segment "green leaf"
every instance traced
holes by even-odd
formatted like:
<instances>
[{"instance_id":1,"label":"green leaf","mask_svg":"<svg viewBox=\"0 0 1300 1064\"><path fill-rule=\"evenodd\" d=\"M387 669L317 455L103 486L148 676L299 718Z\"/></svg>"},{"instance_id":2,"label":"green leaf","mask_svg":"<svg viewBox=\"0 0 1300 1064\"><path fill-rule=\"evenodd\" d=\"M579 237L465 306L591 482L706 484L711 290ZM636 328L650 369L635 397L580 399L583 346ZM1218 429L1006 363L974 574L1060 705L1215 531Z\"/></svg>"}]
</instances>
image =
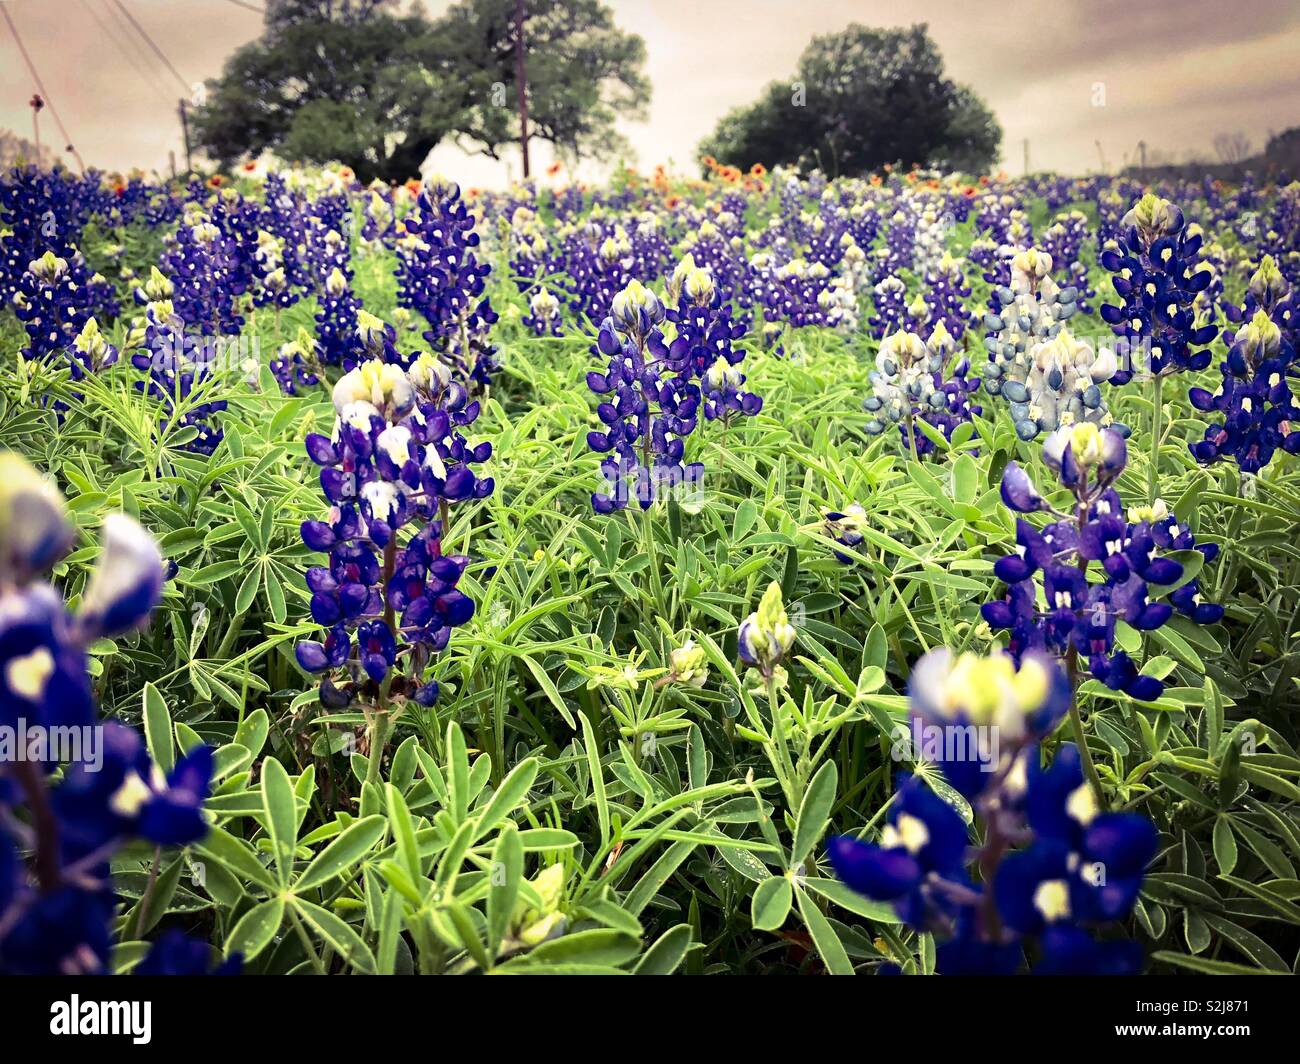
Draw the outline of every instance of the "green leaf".
<instances>
[{"instance_id":1,"label":"green leaf","mask_svg":"<svg viewBox=\"0 0 1300 1064\"><path fill-rule=\"evenodd\" d=\"M690 946L692 939L692 929L690 924L683 923L670 928L646 951L632 971L637 975L670 975L680 966Z\"/></svg>"},{"instance_id":2,"label":"green leaf","mask_svg":"<svg viewBox=\"0 0 1300 1064\"><path fill-rule=\"evenodd\" d=\"M285 904L283 897L275 896L255 906L243 915L232 930L225 944L225 951L227 956L237 953L242 954L245 961L250 961L257 957L273 939L280 927L283 919Z\"/></svg>"},{"instance_id":3,"label":"green leaf","mask_svg":"<svg viewBox=\"0 0 1300 1064\"><path fill-rule=\"evenodd\" d=\"M1253 933L1227 919L1211 914L1205 914L1205 922L1253 962L1280 974L1291 974L1289 967L1273 948Z\"/></svg>"},{"instance_id":4,"label":"green leaf","mask_svg":"<svg viewBox=\"0 0 1300 1064\"><path fill-rule=\"evenodd\" d=\"M1197 956L1192 956L1172 951L1158 951L1152 954L1152 960L1160 961L1204 974L1215 975L1271 975L1283 973Z\"/></svg>"},{"instance_id":5,"label":"green leaf","mask_svg":"<svg viewBox=\"0 0 1300 1064\"><path fill-rule=\"evenodd\" d=\"M836 794L838 778L835 762L827 761L815 774L803 796L797 819L791 856L791 867L797 867L802 864L824 835Z\"/></svg>"},{"instance_id":6,"label":"green leaf","mask_svg":"<svg viewBox=\"0 0 1300 1064\"><path fill-rule=\"evenodd\" d=\"M548 699L571 729L577 728L572 713L552 680L537 662L531 657L525 654L519 656L544 692Z\"/></svg>"},{"instance_id":7,"label":"green leaf","mask_svg":"<svg viewBox=\"0 0 1300 1064\"><path fill-rule=\"evenodd\" d=\"M352 926L335 914L302 898L294 897L292 903L297 912L316 930L328 945L350 965L367 974L373 974L376 969L375 959L372 952Z\"/></svg>"},{"instance_id":8,"label":"green leaf","mask_svg":"<svg viewBox=\"0 0 1300 1064\"><path fill-rule=\"evenodd\" d=\"M171 773L175 763L174 739L171 718L167 704L152 682L146 682L143 691L143 721L147 747L152 758L164 774Z\"/></svg>"},{"instance_id":9,"label":"green leaf","mask_svg":"<svg viewBox=\"0 0 1300 1064\"><path fill-rule=\"evenodd\" d=\"M475 839L481 838L493 830L524 800L536 777L541 763L535 758L528 758L518 764L502 782L480 814L475 831Z\"/></svg>"},{"instance_id":10,"label":"green leaf","mask_svg":"<svg viewBox=\"0 0 1300 1064\"><path fill-rule=\"evenodd\" d=\"M586 751L593 795L596 807L602 845L606 845L610 842L611 822L600 755L594 731L590 721L585 714L580 717Z\"/></svg>"},{"instance_id":11,"label":"green leaf","mask_svg":"<svg viewBox=\"0 0 1300 1064\"><path fill-rule=\"evenodd\" d=\"M237 593L235 601L235 612L241 614L247 612L251 606L261 581L263 570L260 565L252 565L248 569Z\"/></svg>"},{"instance_id":12,"label":"green leaf","mask_svg":"<svg viewBox=\"0 0 1300 1064\"><path fill-rule=\"evenodd\" d=\"M787 919L793 900L793 890L790 880L785 876L773 876L760 883L751 898L751 923L756 930L773 931L780 929Z\"/></svg>"},{"instance_id":13,"label":"green leaf","mask_svg":"<svg viewBox=\"0 0 1300 1064\"><path fill-rule=\"evenodd\" d=\"M404 798L399 790L390 783L385 785L389 825L392 831L401 863L412 882L418 884L424 879L420 854L416 839L415 827Z\"/></svg>"},{"instance_id":14,"label":"green leaf","mask_svg":"<svg viewBox=\"0 0 1300 1064\"><path fill-rule=\"evenodd\" d=\"M615 966L625 963L637 955L640 949L639 940L620 931L609 929L592 929L571 934L542 943L528 954L527 958L535 963L542 961L558 964L572 963L610 965ZM503 967L509 967L515 962L508 962Z\"/></svg>"},{"instance_id":15,"label":"green leaf","mask_svg":"<svg viewBox=\"0 0 1300 1064\"><path fill-rule=\"evenodd\" d=\"M805 877L801 882L803 886L827 898L842 908L878 923L894 925L902 922L891 903L874 901L854 891L841 881L816 877Z\"/></svg>"},{"instance_id":16,"label":"green leaf","mask_svg":"<svg viewBox=\"0 0 1300 1064\"><path fill-rule=\"evenodd\" d=\"M292 871L297 831L297 814L293 789L283 765L275 757L267 757L262 764L262 804L267 832L271 845L273 857L282 884L288 884Z\"/></svg>"},{"instance_id":17,"label":"green leaf","mask_svg":"<svg viewBox=\"0 0 1300 1064\"><path fill-rule=\"evenodd\" d=\"M523 872L523 852L518 833L513 824L508 824L498 838L492 854L492 862L489 874L489 890L487 902L487 950L494 961L515 907Z\"/></svg>"},{"instance_id":18,"label":"green leaf","mask_svg":"<svg viewBox=\"0 0 1300 1064\"><path fill-rule=\"evenodd\" d=\"M456 824L460 824L467 814L469 798L469 766L463 734L458 724L454 720L448 724L446 736L447 766L446 776L450 806L449 811L454 818Z\"/></svg>"},{"instance_id":19,"label":"green leaf","mask_svg":"<svg viewBox=\"0 0 1300 1064\"><path fill-rule=\"evenodd\" d=\"M213 827L195 848L203 856L216 862L244 881L255 883L267 890L275 890L278 886L276 879L258 860L252 848L245 842L219 827Z\"/></svg>"},{"instance_id":20,"label":"green leaf","mask_svg":"<svg viewBox=\"0 0 1300 1064\"><path fill-rule=\"evenodd\" d=\"M1238 857L1238 847L1231 827L1230 818L1226 815L1220 815L1215 821L1212 837L1213 851L1221 873L1226 874L1231 874L1236 864Z\"/></svg>"},{"instance_id":21,"label":"green leaf","mask_svg":"<svg viewBox=\"0 0 1300 1064\"><path fill-rule=\"evenodd\" d=\"M299 893L320 886L356 865L385 835L386 823L383 817L371 816L353 823L316 855L294 884L294 890Z\"/></svg>"},{"instance_id":22,"label":"green leaf","mask_svg":"<svg viewBox=\"0 0 1300 1064\"><path fill-rule=\"evenodd\" d=\"M797 896L798 910L829 973L833 975L854 975L854 969L845 949L833 927L806 892L800 890Z\"/></svg>"}]
</instances>

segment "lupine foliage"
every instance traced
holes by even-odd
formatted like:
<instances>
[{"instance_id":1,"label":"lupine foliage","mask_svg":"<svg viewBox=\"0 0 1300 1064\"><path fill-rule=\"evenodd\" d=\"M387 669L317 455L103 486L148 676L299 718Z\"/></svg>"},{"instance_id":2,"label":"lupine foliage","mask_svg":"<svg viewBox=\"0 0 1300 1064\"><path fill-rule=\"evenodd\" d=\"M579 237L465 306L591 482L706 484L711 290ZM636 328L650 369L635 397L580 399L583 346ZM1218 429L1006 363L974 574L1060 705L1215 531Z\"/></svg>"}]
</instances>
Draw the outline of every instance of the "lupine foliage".
<instances>
[{"instance_id":1,"label":"lupine foliage","mask_svg":"<svg viewBox=\"0 0 1300 1064\"><path fill-rule=\"evenodd\" d=\"M1300 186L1192 184L1146 189L1126 178L977 179L919 171L843 179L706 162L704 180L620 171L605 188L535 184L487 194L440 179L365 186L348 167L295 168L264 160L188 183L22 169L0 186L0 539L0 667L5 725L105 724L106 767L0 760L0 969L17 971L262 972L678 971L811 973L1293 971L1300 945L1295 886L1300 855L1300 589L1294 293L1300 281Z\"/></svg>"}]
</instances>

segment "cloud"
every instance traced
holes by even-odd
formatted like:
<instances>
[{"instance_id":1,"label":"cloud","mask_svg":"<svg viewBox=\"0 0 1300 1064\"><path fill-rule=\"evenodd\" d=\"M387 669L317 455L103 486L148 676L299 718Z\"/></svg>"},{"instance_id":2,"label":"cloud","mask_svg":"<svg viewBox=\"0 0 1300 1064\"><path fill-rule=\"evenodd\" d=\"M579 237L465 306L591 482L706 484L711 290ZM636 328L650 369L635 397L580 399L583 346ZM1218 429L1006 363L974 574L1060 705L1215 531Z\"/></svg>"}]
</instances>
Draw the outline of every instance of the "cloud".
<instances>
[{"instance_id":1,"label":"cloud","mask_svg":"<svg viewBox=\"0 0 1300 1064\"><path fill-rule=\"evenodd\" d=\"M1010 0L982 9L965 0L717 0L612 0L617 24L644 37L654 94L647 121L623 127L643 166L670 159L691 166L696 145L725 111L754 99L767 82L790 76L810 36L837 31L853 21L881 27L927 22L952 76L983 94L1004 125L1006 155L1018 169L1023 138L1029 138L1033 165L1075 172L1096 167L1096 139L1116 162L1140 140L1167 151L1209 150L1215 132L1240 129L1261 145L1269 130L1300 122L1300 93L1294 57L1300 49L1300 6L1292 0L1258 0L1226 7L1221 0L1057 0ZM260 16L219 0L122 0L181 75L178 81L123 18L113 0L6 0L10 11L84 159L108 169L167 168L169 151L182 155L177 103L190 82L215 77L229 53L261 32ZM0 34L0 124L30 137L31 117L26 102L34 88L12 41ZM468 184L502 184L503 164L444 146L438 150L438 164ZM42 115L43 139L59 139L49 110ZM1105 107L1092 106L1096 84L1105 86ZM448 4L427 5L435 16ZM538 148L543 167L550 153Z\"/></svg>"}]
</instances>

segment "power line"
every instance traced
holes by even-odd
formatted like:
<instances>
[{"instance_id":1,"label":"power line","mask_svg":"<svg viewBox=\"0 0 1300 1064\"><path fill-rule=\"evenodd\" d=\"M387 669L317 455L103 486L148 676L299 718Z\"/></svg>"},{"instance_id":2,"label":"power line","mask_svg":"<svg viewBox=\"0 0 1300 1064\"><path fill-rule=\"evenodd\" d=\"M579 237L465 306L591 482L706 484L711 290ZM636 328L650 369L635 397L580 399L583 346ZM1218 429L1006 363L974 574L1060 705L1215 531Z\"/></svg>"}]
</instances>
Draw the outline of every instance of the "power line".
<instances>
[{"instance_id":1,"label":"power line","mask_svg":"<svg viewBox=\"0 0 1300 1064\"><path fill-rule=\"evenodd\" d=\"M186 93L190 93L192 84L183 78L165 54L123 4L121 0L112 0L117 7L146 42L180 84Z\"/></svg>"},{"instance_id":2,"label":"power line","mask_svg":"<svg viewBox=\"0 0 1300 1064\"><path fill-rule=\"evenodd\" d=\"M47 91L8 11L7 5L0 4L0 13L6 22L42 98L48 105L58 127L64 138L66 149L71 152L76 159L81 170L85 172L85 164L75 147L54 103Z\"/></svg>"},{"instance_id":3,"label":"power line","mask_svg":"<svg viewBox=\"0 0 1300 1064\"><path fill-rule=\"evenodd\" d=\"M164 97L168 96L162 79L158 77L158 63L119 12L111 6L110 0L100 0L108 23L124 43L125 47L147 74L151 84L156 85Z\"/></svg>"},{"instance_id":4,"label":"power line","mask_svg":"<svg viewBox=\"0 0 1300 1064\"><path fill-rule=\"evenodd\" d=\"M165 86L165 74L159 62L122 14L112 6L110 0L101 0L104 13L115 30L127 44L131 52L149 75L151 83L157 85L160 93L165 98L169 98L169 93Z\"/></svg>"},{"instance_id":5,"label":"power line","mask_svg":"<svg viewBox=\"0 0 1300 1064\"><path fill-rule=\"evenodd\" d=\"M165 92L152 74L127 47L120 36L116 25L112 26L105 22L92 6L90 0L81 0L84 6L96 23L100 31L106 38L110 39L129 64L146 84L148 88L170 104ZM112 9L106 9L108 14L112 15ZM128 43L132 43L128 37Z\"/></svg>"},{"instance_id":6,"label":"power line","mask_svg":"<svg viewBox=\"0 0 1300 1064\"><path fill-rule=\"evenodd\" d=\"M265 9L257 7L242 0L228 0L239 7L261 15L265 15Z\"/></svg>"}]
</instances>

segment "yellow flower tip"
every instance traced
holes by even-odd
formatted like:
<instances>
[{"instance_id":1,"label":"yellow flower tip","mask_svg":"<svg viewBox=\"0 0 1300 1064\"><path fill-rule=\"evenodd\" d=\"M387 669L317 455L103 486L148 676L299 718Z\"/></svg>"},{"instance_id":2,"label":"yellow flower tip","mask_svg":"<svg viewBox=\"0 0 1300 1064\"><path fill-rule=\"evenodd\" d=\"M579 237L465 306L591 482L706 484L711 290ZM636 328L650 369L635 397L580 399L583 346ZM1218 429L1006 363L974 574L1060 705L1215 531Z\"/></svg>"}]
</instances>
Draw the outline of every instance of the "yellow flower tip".
<instances>
[{"instance_id":1,"label":"yellow flower tip","mask_svg":"<svg viewBox=\"0 0 1300 1064\"><path fill-rule=\"evenodd\" d=\"M1072 428L1070 434L1070 446L1075 462L1082 467L1089 467L1101 460L1102 446L1101 431L1093 422L1077 422Z\"/></svg>"}]
</instances>

